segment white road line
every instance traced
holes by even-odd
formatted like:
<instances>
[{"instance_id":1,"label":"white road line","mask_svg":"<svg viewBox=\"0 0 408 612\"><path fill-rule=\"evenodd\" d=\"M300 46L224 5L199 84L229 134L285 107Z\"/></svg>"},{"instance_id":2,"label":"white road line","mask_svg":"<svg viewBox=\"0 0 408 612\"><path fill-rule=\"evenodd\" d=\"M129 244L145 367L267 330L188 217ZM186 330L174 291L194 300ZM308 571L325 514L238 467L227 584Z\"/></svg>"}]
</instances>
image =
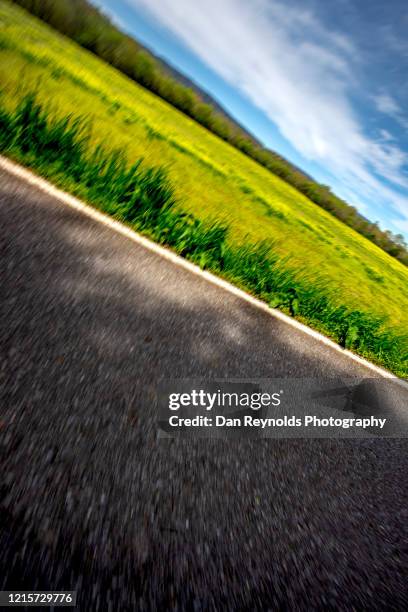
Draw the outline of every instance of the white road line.
<instances>
[{"instance_id":1,"label":"white road line","mask_svg":"<svg viewBox=\"0 0 408 612\"><path fill-rule=\"evenodd\" d=\"M394 379L398 383L408 388L408 382L397 377L390 372L371 363L348 350L344 349L327 337L279 311L271 308L265 303L259 300L209 272L204 271L194 264L177 255L168 249L150 240L124 225L76 198L57 188L47 181L23 167L0 155L0 168L38 188L56 199L121 234L136 243L215 285L244 300L273 317L280 320L320 342L324 344L382 377Z\"/></svg>"}]
</instances>

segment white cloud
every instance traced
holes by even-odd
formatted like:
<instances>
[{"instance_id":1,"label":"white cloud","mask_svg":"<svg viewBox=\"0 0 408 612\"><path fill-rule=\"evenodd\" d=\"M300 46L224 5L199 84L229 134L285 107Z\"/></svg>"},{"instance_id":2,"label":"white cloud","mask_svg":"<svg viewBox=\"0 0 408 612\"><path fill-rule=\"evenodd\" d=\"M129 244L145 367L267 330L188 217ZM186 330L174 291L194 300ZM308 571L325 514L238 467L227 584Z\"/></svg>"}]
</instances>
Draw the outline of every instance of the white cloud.
<instances>
[{"instance_id":1,"label":"white cloud","mask_svg":"<svg viewBox=\"0 0 408 612\"><path fill-rule=\"evenodd\" d=\"M383 93L373 97L376 107L378 111L391 116L398 116L401 112L401 108L397 103L388 93Z\"/></svg>"},{"instance_id":2,"label":"white cloud","mask_svg":"<svg viewBox=\"0 0 408 612\"><path fill-rule=\"evenodd\" d=\"M351 96L358 84L355 70L358 54L353 42L342 33L328 30L313 13L294 3L290 5L276 0L207 0L127 0L129 4L137 5L175 35L210 67L241 92L276 124L285 138L307 159L318 163L359 196L359 201L387 203L408 219L407 199L383 183L379 176L408 191L408 178L404 171L408 156L393 142L371 138L365 134L362 122L353 108ZM373 101L381 112L401 114L400 108L390 96L383 92Z\"/></svg>"},{"instance_id":3,"label":"white cloud","mask_svg":"<svg viewBox=\"0 0 408 612\"><path fill-rule=\"evenodd\" d=\"M381 139L385 142L390 142L395 140L394 136L387 130L385 129L381 129L379 132Z\"/></svg>"},{"instance_id":4,"label":"white cloud","mask_svg":"<svg viewBox=\"0 0 408 612\"><path fill-rule=\"evenodd\" d=\"M382 93L373 97L373 100L378 111L384 114L389 116L395 120L398 121L401 126L408 130L408 121L405 116L403 111L399 105L394 98L387 93Z\"/></svg>"},{"instance_id":5,"label":"white cloud","mask_svg":"<svg viewBox=\"0 0 408 612\"><path fill-rule=\"evenodd\" d=\"M402 232L408 235L408 220L394 219L393 220L393 224Z\"/></svg>"}]
</instances>

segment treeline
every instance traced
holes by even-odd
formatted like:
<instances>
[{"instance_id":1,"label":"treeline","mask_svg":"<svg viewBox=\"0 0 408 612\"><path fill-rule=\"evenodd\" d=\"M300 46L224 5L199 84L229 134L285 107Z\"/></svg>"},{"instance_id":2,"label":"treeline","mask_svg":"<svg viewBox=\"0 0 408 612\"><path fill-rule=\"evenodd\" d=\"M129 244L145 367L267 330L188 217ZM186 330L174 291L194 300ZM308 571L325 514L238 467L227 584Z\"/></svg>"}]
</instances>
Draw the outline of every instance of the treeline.
<instances>
[{"instance_id":1,"label":"treeline","mask_svg":"<svg viewBox=\"0 0 408 612\"><path fill-rule=\"evenodd\" d=\"M408 266L408 248L403 236L389 231L382 231L377 223L373 223L361 216L355 208L333 194L329 187L317 183L276 153L264 148L247 134L235 123L224 116L210 104L204 102L198 93L191 88L177 81L175 77L167 72L164 65L135 40L120 31L102 12L85 0L12 0L26 9L127 75L171 104L299 190L314 202L354 229L404 264Z\"/></svg>"}]
</instances>

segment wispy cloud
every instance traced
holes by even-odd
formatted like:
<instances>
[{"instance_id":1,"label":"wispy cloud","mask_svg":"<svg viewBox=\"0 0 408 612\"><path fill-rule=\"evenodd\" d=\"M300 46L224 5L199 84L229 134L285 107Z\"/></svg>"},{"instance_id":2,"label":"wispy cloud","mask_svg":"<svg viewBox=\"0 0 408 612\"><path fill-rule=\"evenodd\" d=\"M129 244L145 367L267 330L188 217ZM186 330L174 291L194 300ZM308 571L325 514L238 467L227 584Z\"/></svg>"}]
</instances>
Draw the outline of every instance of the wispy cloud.
<instances>
[{"instance_id":1,"label":"wispy cloud","mask_svg":"<svg viewBox=\"0 0 408 612\"><path fill-rule=\"evenodd\" d=\"M360 201L386 203L408 221L408 205L400 192L385 184L384 180L408 191L408 178L404 170L408 161L406 154L395 142L380 136L377 140L365 132L364 122L355 109L352 101L359 88L356 66L358 54L354 41L341 32L331 31L321 23L316 14L294 3L290 6L277 0L207 0L203 2L188 0L126 0L131 4L137 5L176 36L203 61L227 81L238 89L276 124L285 138L307 159L317 163L345 184L350 191L358 194ZM402 118L402 113L396 101L385 91L373 98L373 108Z\"/></svg>"},{"instance_id":2,"label":"wispy cloud","mask_svg":"<svg viewBox=\"0 0 408 612\"><path fill-rule=\"evenodd\" d=\"M391 95L387 93L382 93L372 97L376 108L380 112L390 117L399 123L404 129L408 130L408 120L405 115L402 109L395 99Z\"/></svg>"},{"instance_id":3,"label":"wispy cloud","mask_svg":"<svg viewBox=\"0 0 408 612\"><path fill-rule=\"evenodd\" d=\"M382 141L387 142L395 141L395 138L388 130L384 129L380 129L379 134L382 140Z\"/></svg>"},{"instance_id":4,"label":"wispy cloud","mask_svg":"<svg viewBox=\"0 0 408 612\"><path fill-rule=\"evenodd\" d=\"M386 93L382 93L378 95L373 97L376 107L378 111L391 116L397 116L401 113L401 109L397 102L390 95Z\"/></svg>"}]
</instances>

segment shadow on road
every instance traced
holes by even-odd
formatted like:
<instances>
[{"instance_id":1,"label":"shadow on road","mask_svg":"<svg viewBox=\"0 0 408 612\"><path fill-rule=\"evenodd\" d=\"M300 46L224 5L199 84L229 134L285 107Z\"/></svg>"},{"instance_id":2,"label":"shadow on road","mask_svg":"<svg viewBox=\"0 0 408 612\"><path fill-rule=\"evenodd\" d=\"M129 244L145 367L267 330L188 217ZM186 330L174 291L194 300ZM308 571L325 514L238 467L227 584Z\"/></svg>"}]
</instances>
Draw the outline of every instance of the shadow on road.
<instances>
[{"instance_id":1,"label":"shadow on road","mask_svg":"<svg viewBox=\"0 0 408 612\"><path fill-rule=\"evenodd\" d=\"M0 589L77 589L81 609L119 610L150 609L285 609L342 608L403 609L407 600L407 442L403 440L158 440L154 402L157 380L167 377L265 377L296 376L323 377L348 375L347 362L324 347L325 360L315 346L299 345L303 337L262 312L186 272L3 174L0 187L1 257L5 269L2 300L1 373L3 413L0 421L1 517L0 540Z\"/></svg>"}]
</instances>

